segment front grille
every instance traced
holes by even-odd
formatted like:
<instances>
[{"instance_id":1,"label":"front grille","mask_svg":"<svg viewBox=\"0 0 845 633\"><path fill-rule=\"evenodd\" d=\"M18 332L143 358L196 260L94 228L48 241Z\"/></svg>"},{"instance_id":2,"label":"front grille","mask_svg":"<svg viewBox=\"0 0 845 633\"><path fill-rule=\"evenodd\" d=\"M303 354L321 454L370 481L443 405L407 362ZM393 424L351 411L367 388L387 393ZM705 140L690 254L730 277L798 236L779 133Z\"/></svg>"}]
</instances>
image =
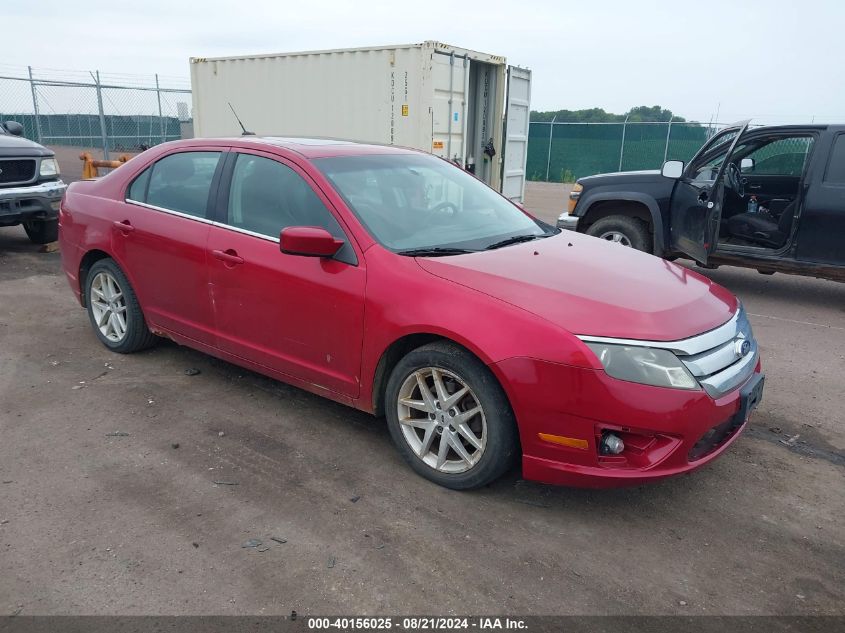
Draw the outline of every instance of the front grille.
<instances>
[{"instance_id":1,"label":"front grille","mask_svg":"<svg viewBox=\"0 0 845 633\"><path fill-rule=\"evenodd\" d=\"M0 184L4 184L28 182L34 179L36 166L36 161L33 159L13 159L11 160L0 160Z\"/></svg>"},{"instance_id":2,"label":"front grille","mask_svg":"<svg viewBox=\"0 0 845 633\"><path fill-rule=\"evenodd\" d=\"M735 316L724 325L698 337L687 339L686 343L693 343L693 347L687 347L686 352L675 351L679 358L711 397L717 398L733 390L746 381L756 367L758 356L758 346L744 309L741 305Z\"/></svg>"}]
</instances>

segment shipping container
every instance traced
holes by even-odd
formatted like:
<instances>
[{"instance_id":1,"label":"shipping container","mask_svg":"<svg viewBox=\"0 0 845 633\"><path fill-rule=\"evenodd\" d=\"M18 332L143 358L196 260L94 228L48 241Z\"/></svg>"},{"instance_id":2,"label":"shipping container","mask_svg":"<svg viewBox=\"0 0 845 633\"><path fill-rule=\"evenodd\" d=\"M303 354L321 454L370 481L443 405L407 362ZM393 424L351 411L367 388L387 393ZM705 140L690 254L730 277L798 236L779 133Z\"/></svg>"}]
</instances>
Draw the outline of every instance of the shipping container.
<instances>
[{"instance_id":1,"label":"shipping container","mask_svg":"<svg viewBox=\"0 0 845 633\"><path fill-rule=\"evenodd\" d=\"M417 148L454 161L516 202L523 199L530 109L530 70L507 65L506 58L430 41L421 44L217 58L190 58L195 134L199 137L231 136L242 133L232 107L247 129L259 135L328 137Z\"/></svg>"}]
</instances>

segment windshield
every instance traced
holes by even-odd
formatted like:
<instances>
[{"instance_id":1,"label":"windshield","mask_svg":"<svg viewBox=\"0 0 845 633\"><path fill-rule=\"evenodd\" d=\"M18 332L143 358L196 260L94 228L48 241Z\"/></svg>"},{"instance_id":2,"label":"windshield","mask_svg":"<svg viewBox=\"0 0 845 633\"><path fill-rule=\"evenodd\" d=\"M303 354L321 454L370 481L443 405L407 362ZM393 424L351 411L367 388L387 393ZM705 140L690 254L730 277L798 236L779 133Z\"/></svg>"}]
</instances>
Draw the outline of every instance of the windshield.
<instances>
[{"instance_id":1,"label":"windshield","mask_svg":"<svg viewBox=\"0 0 845 633\"><path fill-rule=\"evenodd\" d=\"M399 252L431 249L472 251L507 245L501 241L520 241L544 236L557 231L530 218L517 207L468 173L440 159L422 154L394 155L353 156L318 159L314 162L327 177L375 239L387 248Z\"/></svg>"}]
</instances>

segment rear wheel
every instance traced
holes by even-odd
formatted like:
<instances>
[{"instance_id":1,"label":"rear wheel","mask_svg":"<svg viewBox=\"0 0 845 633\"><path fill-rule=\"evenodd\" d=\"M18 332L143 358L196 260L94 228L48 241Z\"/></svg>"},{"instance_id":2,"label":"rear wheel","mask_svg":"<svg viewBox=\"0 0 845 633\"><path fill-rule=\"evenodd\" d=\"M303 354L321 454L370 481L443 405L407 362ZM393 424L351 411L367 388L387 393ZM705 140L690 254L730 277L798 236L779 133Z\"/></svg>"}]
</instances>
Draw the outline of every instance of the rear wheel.
<instances>
[{"instance_id":1,"label":"rear wheel","mask_svg":"<svg viewBox=\"0 0 845 633\"><path fill-rule=\"evenodd\" d=\"M118 265L111 259L103 259L96 262L87 273L85 291L87 309L92 326L96 335L105 346L118 353L130 353L152 346L156 339L147 326L136 296L128 280Z\"/></svg>"},{"instance_id":2,"label":"rear wheel","mask_svg":"<svg viewBox=\"0 0 845 633\"><path fill-rule=\"evenodd\" d=\"M58 218L51 220L34 220L23 223L24 229L28 237L33 243L41 245L55 242L58 238Z\"/></svg>"},{"instance_id":3,"label":"rear wheel","mask_svg":"<svg viewBox=\"0 0 845 633\"><path fill-rule=\"evenodd\" d=\"M622 215L613 215L601 219L595 222L586 230L586 234L625 246L634 248L641 251L652 252L652 241L647 224L638 218Z\"/></svg>"},{"instance_id":4,"label":"rear wheel","mask_svg":"<svg viewBox=\"0 0 845 633\"><path fill-rule=\"evenodd\" d=\"M468 489L480 487L498 478L513 464L518 452L518 439L514 415L499 383L486 366L466 350L448 343L433 343L410 352L394 368L387 386L385 407L390 434L402 457L420 475L443 486L454 489Z\"/></svg>"}]
</instances>

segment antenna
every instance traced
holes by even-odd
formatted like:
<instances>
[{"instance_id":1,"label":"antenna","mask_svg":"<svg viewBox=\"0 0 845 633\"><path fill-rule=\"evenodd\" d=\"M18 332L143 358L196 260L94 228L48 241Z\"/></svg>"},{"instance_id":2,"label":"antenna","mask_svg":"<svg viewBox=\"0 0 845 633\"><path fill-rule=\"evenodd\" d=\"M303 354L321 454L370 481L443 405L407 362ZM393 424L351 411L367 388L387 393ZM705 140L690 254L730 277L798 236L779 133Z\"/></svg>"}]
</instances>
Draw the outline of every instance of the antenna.
<instances>
[{"instance_id":1,"label":"antenna","mask_svg":"<svg viewBox=\"0 0 845 633\"><path fill-rule=\"evenodd\" d=\"M242 129L242 136L256 135L253 132L247 131L245 127L241 121L231 103L232 102L227 102L230 108L238 123Z\"/></svg>"}]
</instances>

